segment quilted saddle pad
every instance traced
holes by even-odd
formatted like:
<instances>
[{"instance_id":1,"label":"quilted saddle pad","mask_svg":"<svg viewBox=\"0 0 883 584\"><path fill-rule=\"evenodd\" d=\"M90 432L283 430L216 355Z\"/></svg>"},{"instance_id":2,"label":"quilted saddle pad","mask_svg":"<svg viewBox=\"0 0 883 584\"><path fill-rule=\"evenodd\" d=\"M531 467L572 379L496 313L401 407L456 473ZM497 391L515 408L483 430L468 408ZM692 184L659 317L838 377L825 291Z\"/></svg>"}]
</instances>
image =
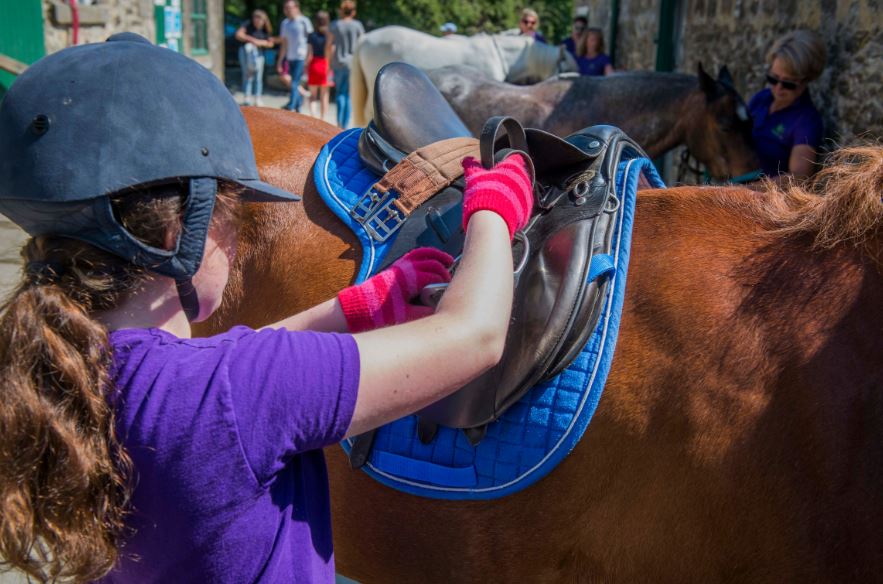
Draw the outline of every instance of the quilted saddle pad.
<instances>
[{"instance_id":1,"label":"quilted saddle pad","mask_svg":"<svg viewBox=\"0 0 883 584\"><path fill-rule=\"evenodd\" d=\"M484 439L473 447L462 431L441 426L430 444L422 444L417 435L417 418L410 416L390 423L377 431L371 456L362 470L383 484L408 493L432 498L477 500L498 498L525 488L549 473L576 445L585 431L599 402L614 354L624 297L638 180L642 172L653 187L664 187L652 163L643 157L621 161L618 167L614 194L622 207L614 235L613 254L594 257L590 277L609 278L600 319L582 351L562 373L534 387L519 401L488 427ZM316 163L314 179L322 197L329 206L356 234L363 246L363 259L356 281L361 281L373 274L380 265L393 240L377 244L350 215L351 209L379 178L361 164L356 146L362 129L354 129L339 134L323 148ZM341 445L348 454L352 443L347 439Z\"/></svg>"}]
</instances>

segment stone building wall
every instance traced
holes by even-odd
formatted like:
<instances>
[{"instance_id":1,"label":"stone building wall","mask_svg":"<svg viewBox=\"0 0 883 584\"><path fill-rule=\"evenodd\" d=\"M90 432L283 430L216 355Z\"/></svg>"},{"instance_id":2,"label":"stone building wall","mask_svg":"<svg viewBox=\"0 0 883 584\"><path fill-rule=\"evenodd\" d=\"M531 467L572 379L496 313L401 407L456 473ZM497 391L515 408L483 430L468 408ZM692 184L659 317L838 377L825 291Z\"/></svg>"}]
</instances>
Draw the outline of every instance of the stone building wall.
<instances>
[{"instance_id":1,"label":"stone building wall","mask_svg":"<svg viewBox=\"0 0 883 584\"><path fill-rule=\"evenodd\" d=\"M87 19L80 26L78 36L78 44L83 44L103 41L109 36L117 32L126 31L137 33L153 41L156 35L156 29L154 21L154 5L152 0L103 0L93 6L80 8L92 12L96 15L87 15ZM46 54L55 52L72 44L72 30L64 13L69 12L69 8L60 5L67 4L58 0L43 0L44 16L44 35ZM99 10L104 12L106 19L98 17Z\"/></svg>"},{"instance_id":2,"label":"stone building wall","mask_svg":"<svg viewBox=\"0 0 883 584\"><path fill-rule=\"evenodd\" d=\"M93 4L79 6L81 22L78 35L78 43L83 44L103 41L112 34L125 31L137 33L154 42L156 38L155 5L154 0L93 0ZM223 0L211 0L207 1L208 41L208 55L190 55L191 32L189 28L192 0L181 0L183 18L183 35L181 41L181 51L201 63L223 80L224 71ZM72 44L72 29L69 16L70 11L65 0L42 0L44 15L44 40L47 55Z\"/></svg>"},{"instance_id":3,"label":"stone building wall","mask_svg":"<svg viewBox=\"0 0 883 584\"><path fill-rule=\"evenodd\" d=\"M766 69L765 54L774 40L783 33L800 28L817 31L826 42L829 53L828 66L822 76L810 86L811 94L825 121L827 137L839 144L848 144L862 138L883 139L883 3L878 0L681 0L676 4L676 70L694 74L699 60L712 72L725 63L733 74L737 87L746 99L763 87ZM656 39L659 19L659 2L650 0L621 0L617 30L616 66L625 69L653 69L656 61ZM577 12L587 14L591 25L610 30L610 0L577 0Z\"/></svg>"}]
</instances>

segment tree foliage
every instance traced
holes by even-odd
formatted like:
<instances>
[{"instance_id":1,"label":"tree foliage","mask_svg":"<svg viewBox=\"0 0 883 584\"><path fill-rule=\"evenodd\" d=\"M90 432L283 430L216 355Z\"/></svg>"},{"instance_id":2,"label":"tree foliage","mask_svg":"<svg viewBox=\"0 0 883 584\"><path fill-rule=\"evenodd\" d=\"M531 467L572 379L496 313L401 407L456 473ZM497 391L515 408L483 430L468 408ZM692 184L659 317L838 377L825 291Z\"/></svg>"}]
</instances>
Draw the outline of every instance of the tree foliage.
<instances>
[{"instance_id":1,"label":"tree foliage","mask_svg":"<svg viewBox=\"0 0 883 584\"><path fill-rule=\"evenodd\" d=\"M574 10L574 0L539 0L535 1L515 0L360 0L358 4L358 18L363 21L368 29L395 24L409 27L438 36L440 26L446 22L454 22L461 33L469 35L481 32L496 32L517 27L521 10L528 5L540 14L540 30L551 43L556 43L568 34ZM276 27L284 16L282 12L282 0L225 0L225 10L245 20L251 11L258 8L266 11ZM312 0L300 0L302 11L311 17L319 10L327 10L335 19L340 1Z\"/></svg>"}]
</instances>

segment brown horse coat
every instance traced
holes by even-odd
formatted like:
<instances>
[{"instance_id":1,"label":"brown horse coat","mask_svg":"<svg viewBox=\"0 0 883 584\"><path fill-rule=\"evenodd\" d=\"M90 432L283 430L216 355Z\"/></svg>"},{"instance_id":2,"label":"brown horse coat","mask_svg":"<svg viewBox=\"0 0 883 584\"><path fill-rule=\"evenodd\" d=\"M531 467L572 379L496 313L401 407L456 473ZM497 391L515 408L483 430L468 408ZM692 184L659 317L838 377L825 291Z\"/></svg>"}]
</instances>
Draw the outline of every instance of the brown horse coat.
<instances>
[{"instance_id":1,"label":"brown horse coat","mask_svg":"<svg viewBox=\"0 0 883 584\"><path fill-rule=\"evenodd\" d=\"M879 267L883 148L864 151L865 166L845 169L827 198L740 189L682 188L641 192L637 205L629 279L618 346L605 392L588 431L569 457L544 480L515 495L488 502L435 501L398 493L349 468L339 446L328 449L338 572L365 582L804 582L879 582L883 573L883 284ZM319 200L307 176L318 149L335 131L319 122L267 110L246 109L263 179L305 195L303 205L253 206L243 228L236 275L223 309L202 332L225 329L235 323L265 324L322 301L353 279L358 255L352 239Z\"/></svg>"}]
</instances>

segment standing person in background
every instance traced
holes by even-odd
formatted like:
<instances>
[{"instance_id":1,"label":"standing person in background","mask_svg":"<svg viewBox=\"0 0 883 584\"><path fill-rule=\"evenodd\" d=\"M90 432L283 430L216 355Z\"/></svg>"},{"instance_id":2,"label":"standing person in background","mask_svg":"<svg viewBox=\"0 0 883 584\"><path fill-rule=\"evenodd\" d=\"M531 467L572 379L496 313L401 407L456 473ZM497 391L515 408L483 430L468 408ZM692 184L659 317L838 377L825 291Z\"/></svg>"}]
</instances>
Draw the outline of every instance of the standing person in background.
<instances>
[{"instance_id":1,"label":"standing person in background","mask_svg":"<svg viewBox=\"0 0 883 584\"><path fill-rule=\"evenodd\" d=\"M588 21L586 17L582 16L575 17L573 22L570 36L563 40L562 43L567 51L576 58L577 56L577 46L583 38L585 31L588 27Z\"/></svg>"},{"instance_id":2,"label":"standing person in background","mask_svg":"<svg viewBox=\"0 0 883 584\"><path fill-rule=\"evenodd\" d=\"M614 71L610 58L605 52L603 32L600 28L593 27L586 30L577 46L577 61L581 75L596 76L601 76L608 75Z\"/></svg>"},{"instance_id":3,"label":"standing person in background","mask_svg":"<svg viewBox=\"0 0 883 584\"><path fill-rule=\"evenodd\" d=\"M262 106L263 73L265 62L265 50L273 46L272 34L273 30L272 25L266 12L259 9L253 11L251 20L243 22L235 34L236 40L240 42L238 56L242 74L243 91L245 95L244 105L255 105Z\"/></svg>"},{"instance_id":4,"label":"standing person in background","mask_svg":"<svg viewBox=\"0 0 883 584\"><path fill-rule=\"evenodd\" d=\"M327 11L322 10L317 13L315 19L315 31L308 36L307 71L310 96L310 112L313 116L317 116L313 106L318 101L320 102L319 113L319 118L324 120L328 109L329 101L329 89L328 78L329 64L326 57L327 35L329 27L330 17Z\"/></svg>"},{"instance_id":5,"label":"standing person in background","mask_svg":"<svg viewBox=\"0 0 883 584\"><path fill-rule=\"evenodd\" d=\"M299 3L295 0L287 0L282 7L286 17L280 25L280 37L282 41L280 55L284 55L289 67L289 72L292 82L289 103L282 108L292 111L300 111L303 95L300 84L304 71L305 62L307 55L307 36L314 31L310 20L300 12ZM277 62L277 73L282 74L282 61L280 58Z\"/></svg>"},{"instance_id":6,"label":"standing person in background","mask_svg":"<svg viewBox=\"0 0 883 584\"><path fill-rule=\"evenodd\" d=\"M537 12L530 8L524 8L519 22L519 34L522 36L528 36L532 37L538 42L546 44L547 42L544 36L538 31L539 25L539 16Z\"/></svg>"},{"instance_id":7,"label":"standing person in background","mask_svg":"<svg viewBox=\"0 0 883 584\"><path fill-rule=\"evenodd\" d=\"M752 134L755 148L764 173L772 179L789 174L797 178L805 178L813 175L823 135L823 125L821 117L807 91L808 83L819 77L826 66L827 50L821 38L811 31L799 30L786 34L775 42L766 57L768 65L766 80L770 87L762 90L751 98L749 108L753 121Z\"/></svg>"},{"instance_id":8,"label":"standing person in background","mask_svg":"<svg viewBox=\"0 0 883 584\"><path fill-rule=\"evenodd\" d=\"M335 85L337 113L337 120L339 127L346 128L349 122L350 114L349 78L352 56L359 40L366 33L363 24L355 18L356 12L356 3L352 0L344 0L340 6L339 12L340 18L332 22L330 26L327 40L326 55L330 55Z\"/></svg>"}]
</instances>

